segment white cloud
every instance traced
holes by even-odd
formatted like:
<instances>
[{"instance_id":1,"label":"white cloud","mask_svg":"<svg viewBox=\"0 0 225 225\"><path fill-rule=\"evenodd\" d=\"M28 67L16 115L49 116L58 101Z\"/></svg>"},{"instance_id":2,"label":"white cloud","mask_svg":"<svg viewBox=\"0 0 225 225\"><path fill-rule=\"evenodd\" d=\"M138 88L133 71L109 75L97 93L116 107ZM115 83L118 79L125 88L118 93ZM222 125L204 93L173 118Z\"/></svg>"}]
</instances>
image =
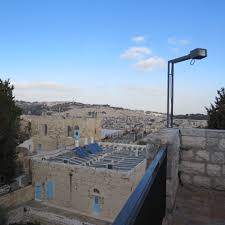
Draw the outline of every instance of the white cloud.
<instances>
[{"instance_id":1,"label":"white cloud","mask_svg":"<svg viewBox=\"0 0 225 225\"><path fill-rule=\"evenodd\" d=\"M145 37L143 36L136 36L131 39L133 42L139 43L143 43L145 41Z\"/></svg>"},{"instance_id":2,"label":"white cloud","mask_svg":"<svg viewBox=\"0 0 225 225\"><path fill-rule=\"evenodd\" d=\"M130 47L130 48L126 50L122 55L121 53L121 58L130 59L138 59L142 58L147 55L151 54L151 50L149 48L145 47Z\"/></svg>"},{"instance_id":3,"label":"white cloud","mask_svg":"<svg viewBox=\"0 0 225 225\"><path fill-rule=\"evenodd\" d=\"M166 62L163 58L155 56L156 57L152 57L142 60L141 60L133 66L135 66L135 68L145 71L150 71L154 69L161 68L165 67L166 63Z\"/></svg>"},{"instance_id":4,"label":"white cloud","mask_svg":"<svg viewBox=\"0 0 225 225\"><path fill-rule=\"evenodd\" d=\"M189 45L190 44L190 40L186 39L177 39L174 35L173 37L169 37L167 41L168 41L168 44L173 45L181 45L181 46L185 45Z\"/></svg>"}]
</instances>

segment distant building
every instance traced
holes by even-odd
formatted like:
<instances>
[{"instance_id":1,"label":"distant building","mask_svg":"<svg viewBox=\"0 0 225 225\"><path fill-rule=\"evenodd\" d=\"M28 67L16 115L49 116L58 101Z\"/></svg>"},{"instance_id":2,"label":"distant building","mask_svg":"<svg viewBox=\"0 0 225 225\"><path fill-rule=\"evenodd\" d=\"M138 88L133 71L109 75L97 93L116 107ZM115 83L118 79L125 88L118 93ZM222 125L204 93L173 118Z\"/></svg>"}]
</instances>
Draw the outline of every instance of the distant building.
<instances>
[{"instance_id":1,"label":"distant building","mask_svg":"<svg viewBox=\"0 0 225 225\"><path fill-rule=\"evenodd\" d=\"M75 130L79 130L79 145L83 145L86 140L90 140L92 139L97 140L101 140L101 119L97 118L87 117L71 117L69 115L65 116L59 115L55 115L47 116L49 115L41 116L35 116L27 115L23 116L23 120L27 120L31 125L32 147L33 151L46 151L64 148L68 146L75 146L74 134Z\"/></svg>"}]
</instances>

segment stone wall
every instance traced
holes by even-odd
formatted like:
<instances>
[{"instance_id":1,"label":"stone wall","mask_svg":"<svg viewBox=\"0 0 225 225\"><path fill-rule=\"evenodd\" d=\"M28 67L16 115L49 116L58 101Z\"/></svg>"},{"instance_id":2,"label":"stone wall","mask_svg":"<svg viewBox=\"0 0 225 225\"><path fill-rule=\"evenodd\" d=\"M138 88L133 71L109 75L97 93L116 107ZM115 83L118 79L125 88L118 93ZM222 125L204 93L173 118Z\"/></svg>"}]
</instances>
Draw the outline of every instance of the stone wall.
<instances>
[{"instance_id":1,"label":"stone wall","mask_svg":"<svg viewBox=\"0 0 225 225\"><path fill-rule=\"evenodd\" d=\"M9 193L0 197L0 205L1 205L8 208L13 207L24 204L25 203L34 199L34 195L32 185L30 185L13 192L11 192Z\"/></svg>"},{"instance_id":2,"label":"stone wall","mask_svg":"<svg viewBox=\"0 0 225 225\"><path fill-rule=\"evenodd\" d=\"M50 207L41 203L34 202L30 202L27 204L11 209L8 213L8 224L21 223L33 222L37 222L37 221L41 223L41 225L110 225L111 223L93 218L86 217L72 212L61 209Z\"/></svg>"},{"instance_id":3,"label":"stone wall","mask_svg":"<svg viewBox=\"0 0 225 225\"><path fill-rule=\"evenodd\" d=\"M207 188L211 188L221 190L225 190L225 130L193 129L195 128L185 128L181 130L181 160L180 165L181 179L182 183L187 184L192 184L197 186L201 186Z\"/></svg>"},{"instance_id":4,"label":"stone wall","mask_svg":"<svg viewBox=\"0 0 225 225\"><path fill-rule=\"evenodd\" d=\"M19 145L18 146L18 147L23 148L25 148L29 150L29 152L33 152L34 150L34 146L32 138L29 139L25 141Z\"/></svg>"},{"instance_id":5,"label":"stone wall","mask_svg":"<svg viewBox=\"0 0 225 225\"><path fill-rule=\"evenodd\" d=\"M145 138L143 140L147 142L149 144L160 147L167 147L167 184L166 201L167 213L171 213L173 209L175 204L176 194L179 182L178 179L179 160L180 144L180 134L179 129L173 129L167 128L169 129L163 129L159 131L156 133L151 134ZM150 152L149 156L152 159L154 155L157 151L157 149L147 148Z\"/></svg>"},{"instance_id":6,"label":"stone wall","mask_svg":"<svg viewBox=\"0 0 225 225\"><path fill-rule=\"evenodd\" d=\"M185 119L174 119L173 124L174 122L173 126L175 127L184 128L203 128L207 127L207 120L201 120Z\"/></svg>"},{"instance_id":7,"label":"stone wall","mask_svg":"<svg viewBox=\"0 0 225 225\"><path fill-rule=\"evenodd\" d=\"M74 130L75 126L79 126L80 134L80 144L83 145L87 137L89 143L92 137L96 140L101 140L101 119L99 118L83 117L79 118L75 117L68 117L60 115L53 115L51 116L23 116L23 119L29 121L31 124L31 132L34 150L53 150L68 146L74 145ZM70 129L70 131L67 130Z\"/></svg>"},{"instance_id":8,"label":"stone wall","mask_svg":"<svg viewBox=\"0 0 225 225\"><path fill-rule=\"evenodd\" d=\"M146 166L146 159L141 163L130 171L126 172L101 168L96 168L74 165L52 162L50 162L36 158L32 162L33 188L38 184L42 186L42 200L47 204L57 207L66 208L84 215L95 217L107 221L113 221L113 220L119 212L139 182L145 172ZM50 201L46 196L46 184L50 179L54 184L54 197ZM95 190L98 190L98 193L100 205L100 212L97 216L93 211L93 200L96 195Z\"/></svg>"}]
</instances>

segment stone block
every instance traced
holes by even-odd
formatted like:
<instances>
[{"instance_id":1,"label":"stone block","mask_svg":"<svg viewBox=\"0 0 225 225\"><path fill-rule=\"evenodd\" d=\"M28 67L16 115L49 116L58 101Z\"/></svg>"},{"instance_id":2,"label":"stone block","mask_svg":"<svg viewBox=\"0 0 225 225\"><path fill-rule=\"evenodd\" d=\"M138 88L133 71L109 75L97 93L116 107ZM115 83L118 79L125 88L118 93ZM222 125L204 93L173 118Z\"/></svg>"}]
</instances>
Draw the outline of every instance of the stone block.
<instances>
[{"instance_id":1,"label":"stone block","mask_svg":"<svg viewBox=\"0 0 225 225\"><path fill-rule=\"evenodd\" d=\"M172 179L167 179L166 184L166 195L169 196L173 196L176 192L178 187L179 181L178 182L178 177L179 176L175 177Z\"/></svg>"},{"instance_id":2,"label":"stone block","mask_svg":"<svg viewBox=\"0 0 225 225\"><path fill-rule=\"evenodd\" d=\"M211 159L212 163L224 164L225 162L224 157L224 153L222 152L214 152L212 153L211 154Z\"/></svg>"},{"instance_id":3,"label":"stone block","mask_svg":"<svg viewBox=\"0 0 225 225\"><path fill-rule=\"evenodd\" d=\"M181 171L188 174L204 174L205 172L205 165L204 163L194 162L186 161L182 161L180 167L180 171Z\"/></svg>"},{"instance_id":4,"label":"stone block","mask_svg":"<svg viewBox=\"0 0 225 225\"><path fill-rule=\"evenodd\" d=\"M224 130L220 130L222 131L219 133L219 138L221 138L225 139L225 131Z\"/></svg>"},{"instance_id":5,"label":"stone block","mask_svg":"<svg viewBox=\"0 0 225 225\"><path fill-rule=\"evenodd\" d=\"M204 150L198 150L200 151L196 151L196 153L195 160L200 161L209 161L210 155L208 151Z\"/></svg>"},{"instance_id":6,"label":"stone block","mask_svg":"<svg viewBox=\"0 0 225 225\"><path fill-rule=\"evenodd\" d=\"M218 145L219 139L217 138L207 138L206 141L206 149L209 151L217 151L218 149Z\"/></svg>"},{"instance_id":7,"label":"stone block","mask_svg":"<svg viewBox=\"0 0 225 225\"><path fill-rule=\"evenodd\" d=\"M223 165L222 172L223 175L225 175L225 165Z\"/></svg>"},{"instance_id":8,"label":"stone block","mask_svg":"<svg viewBox=\"0 0 225 225\"><path fill-rule=\"evenodd\" d=\"M217 190L221 190L224 191L225 189L225 181L224 177L219 177L221 178L216 178L212 179L212 187Z\"/></svg>"},{"instance_id":9,"label":"stone block","mask_svg":"<svg viewBox=\"0 0 225 225\"><path fill-rule=\"evenodd\" d=\"M172 178L175 176L177 176L178 172L178 162L174 161L168 161L167 164L167 178L171 179Z\"/></svg>"},{"instance_id":10,"label":"stone block","mask_svg":"<svg viewBox=\"0 0 225 225\"><path fill-rule=\"evenodd\" d=\"M218 145L219 150L221 151L225 151L225 137L224 139L220 139Z\"/></svg>"},{"instance_id":11,"label":"stone block","mask_svg":"<svg viewBox=\"0 0 225 225\"><path fill-rule=\"evenodd\" d=\"M211 164L207 164L206 170L208 175L211 176L221 176L221 166L219 165Z\"/></svg>"},{"instance_id":12,"label":"stone block","mask_svg":"<svg viewBox=\"0 0 225 225\"><path fill-rule=\"evenodd\" d=\"M180 131L181 131L181 135L184 136L190 136L201 137L205 137L205 129L193 128L181 128Z\"/></svg>"},{"instance_id":13,"label":"stone block","mask_svg":"<svg viewBox=\"0 0 225 225\"><path fill-rule=\"evenodd\" d=\"M209 138L218 138L219 136L220 130L210 129L205 129L206 133L206 137Z\"/></svg>"},{"instance_id":14,"label":"stone block","mask_svg":"<svg viewBox=\"0 0 225 225\"><path fill-rule=\"evenodd\" d=\"M205 149L206 145L206 138L204 137L200 137L186 136L182 136L182 142L181 140L182 146L182 148L187 149Z\"/></svg>"},{"instance_id":15,"label":"stone block","mask_svg":"<svg viewBox=\"0 0 225 225\"><path fill-rule=\"evenodd\" d=\"M193 179L193 184L197 186L208 188L210 188L210 183L211 185L210 180L210 178L205 176L194 176Z\"/></svg>"},{"instance_id":16,"label":"stone block","mask_svg":"<svg viewBox=\"0 0 225 225\"><path fill-rule=\"evenodd\" d=\"M184 173L181 173L181 177L179 178L181 178L181 182L184 184L192 184L192 176Z\"/></svg>"},{"instance_id":17,"label":"stone block","mask_svg":"<svg viewBox=\"0 0 225 225\"><path fill-rule=\"evenodd\" d=\"M166 208L168 212L172 212L175 204L176 197L176 193L172 196L167 196L166 199Z\"/></svg>"},{"instance_id":18,"label":"stone block","mask_svg":"<svg viewBox=\"0 0 225 225\"><path fill-rule=\"evenodd\" d=\"M193 150L185 150L181 151L181 159L184 160L193 160L194 159L194 155Z\"/></svg>"}]
</instances>

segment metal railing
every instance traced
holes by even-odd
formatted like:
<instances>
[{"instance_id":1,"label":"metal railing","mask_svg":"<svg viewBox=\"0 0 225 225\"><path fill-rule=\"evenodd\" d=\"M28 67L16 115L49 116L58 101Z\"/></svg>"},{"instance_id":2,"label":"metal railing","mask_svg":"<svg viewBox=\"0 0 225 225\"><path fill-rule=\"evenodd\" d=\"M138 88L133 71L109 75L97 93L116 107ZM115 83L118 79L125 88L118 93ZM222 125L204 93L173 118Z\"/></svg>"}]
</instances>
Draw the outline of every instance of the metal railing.
<instances>
[{"instance_id":1,"label":"metal railing","mask_svg":"<svg viewBox=\"0 0 225 225\"><path fill-rule=\"evenodd\" d=\"M112 225L161 225L165 215L166 205L166 178L167 156L167 149L161 149L154 158L140 182L116 218Z\"/></svg>"}]
</instances>

